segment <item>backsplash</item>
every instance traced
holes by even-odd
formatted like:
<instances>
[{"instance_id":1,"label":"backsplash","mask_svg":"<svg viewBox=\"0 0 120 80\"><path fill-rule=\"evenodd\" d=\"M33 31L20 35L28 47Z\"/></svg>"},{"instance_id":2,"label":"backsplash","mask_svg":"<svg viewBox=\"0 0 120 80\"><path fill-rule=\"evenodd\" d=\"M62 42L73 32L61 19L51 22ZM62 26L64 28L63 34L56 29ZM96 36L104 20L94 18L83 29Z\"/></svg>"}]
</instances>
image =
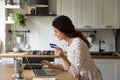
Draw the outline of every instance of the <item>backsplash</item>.
<instances>
[{"instance_id":1,"label":"backsplash","mask_svg":"<svg viewBox=\"0 0 120 80\"><path fill-rule=\"evenodd\" d=\"M54 33L52 27L52 20L56 17L29 17L28 20L29 20L28 23L28 27L31 31L31 33L29 35L29 44L31 45L31 49L52 49L49 47L49 43L56 43L58 46L63 47L64 50L66 50L66 43L63 41L59 41L54 35ZM92 46L90 50L93 51L98 51L99 49L99 40L104 40L105 42L105 51L114 51L115 49L115 40L112 30L96 30L95 39L95 40L92 44Z\"/></svg>"}]
</instances>

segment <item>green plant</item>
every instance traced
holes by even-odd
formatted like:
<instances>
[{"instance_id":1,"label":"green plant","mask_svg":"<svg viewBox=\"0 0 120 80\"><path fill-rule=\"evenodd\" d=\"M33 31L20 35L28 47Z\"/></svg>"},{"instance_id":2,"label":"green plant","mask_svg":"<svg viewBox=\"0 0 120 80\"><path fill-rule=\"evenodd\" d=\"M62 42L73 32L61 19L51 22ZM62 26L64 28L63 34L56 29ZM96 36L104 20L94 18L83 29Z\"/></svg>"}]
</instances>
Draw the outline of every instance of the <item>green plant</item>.
<instances>
[{"instance_id":1,"label":"green plant","mask_svg":"<svg viewBox=\"0 0 120 80\"><path fill-rule=\"evenodd\" d=\"M24 2L27 6L29 1L29 0L24 0Z\"/></svg>"},{"instance_id":2,"label":"green plant","mask_svg":"<svg viewBox=\"0 0 120 80\"><path fill-rule=\"evenodd\" d=\"M26 21L25 17L22 13L16 12L15 11L14 18L14 22L15 20L14 24L19 27L25 27L26 25Z\"/></svg>"},{"instance_id":3,"label":"green plant","mask_svg":"<svg viewBox=\"0 0 120 80\"><path fill-rule=\"evenodd\" d=\"M23 71L21 70L17 70L17 72L20 76L21 75Z\"/></svg>"},{"instance_id":4,"label":"green plant","mask_svg":"<svg viewBox=\"0 0 120 80\"><path fill-rule=\"evenodd\" d=\"M17 75L18 73L17 79L23 79L22 73L24 72L21 70L17 70Z\"/></svg>"}]
</instances>

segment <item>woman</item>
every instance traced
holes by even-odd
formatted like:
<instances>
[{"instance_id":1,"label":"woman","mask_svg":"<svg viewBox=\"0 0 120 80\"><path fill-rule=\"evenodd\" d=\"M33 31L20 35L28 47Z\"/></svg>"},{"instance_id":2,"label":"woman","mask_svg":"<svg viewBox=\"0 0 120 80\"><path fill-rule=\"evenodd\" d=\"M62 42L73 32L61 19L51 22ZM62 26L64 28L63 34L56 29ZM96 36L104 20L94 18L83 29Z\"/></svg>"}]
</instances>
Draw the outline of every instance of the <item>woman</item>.
<instances>
[{"instance_id":1,"label":"woman","mask_svg":"<svg viewBox=\"0 0 120 80\"><path fill-rule=\"evenodd\" d=\"M80 80L102 80L102 77L100 72L96 66L95 65L90 55L89 48L91 47L90 44L86 38L82 35L80 31L75 30L75 28L71 20L66 16L62 15L63 16L60 16L53 20L52 27L53 25L55 36L60 40L64 40L66 41L68 45L67 48L68 46L67 53L67 57L64 55L62 49L59 47L57 47L55 51L56 51L56 55L61 57L61 58L63 61L65 65L66 66L60 65L54 64L54 65L50 63L49 62L44 60L43 62L42 60L43 64L49 65L48 66L48 67L60 69L64 70L68 70L68 72L70 72L73 76L77 77L78 75L80 78Z\"/></svg>"}]
</instances>

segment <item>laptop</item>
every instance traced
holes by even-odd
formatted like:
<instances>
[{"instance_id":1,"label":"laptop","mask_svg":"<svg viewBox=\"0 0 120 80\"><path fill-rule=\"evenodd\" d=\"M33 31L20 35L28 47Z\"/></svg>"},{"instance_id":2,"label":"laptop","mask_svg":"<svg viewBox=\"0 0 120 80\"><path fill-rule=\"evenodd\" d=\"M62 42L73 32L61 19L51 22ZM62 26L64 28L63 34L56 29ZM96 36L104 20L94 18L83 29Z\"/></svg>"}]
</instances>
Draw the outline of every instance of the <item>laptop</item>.
<instances>
[{"instance_id":1,"label":"laptop","mask_svg":"<svg viewBox=\"0 0 120 80\"><path fill-rule=\"evenodd\" d=\"M26 59L31 69L31 71L32 69L36 77L37 76L52 76L56 75L56 71L53 69L43 69L33 68L29 61L27 57L26 58Z\"/></svg>"}]
</instances>

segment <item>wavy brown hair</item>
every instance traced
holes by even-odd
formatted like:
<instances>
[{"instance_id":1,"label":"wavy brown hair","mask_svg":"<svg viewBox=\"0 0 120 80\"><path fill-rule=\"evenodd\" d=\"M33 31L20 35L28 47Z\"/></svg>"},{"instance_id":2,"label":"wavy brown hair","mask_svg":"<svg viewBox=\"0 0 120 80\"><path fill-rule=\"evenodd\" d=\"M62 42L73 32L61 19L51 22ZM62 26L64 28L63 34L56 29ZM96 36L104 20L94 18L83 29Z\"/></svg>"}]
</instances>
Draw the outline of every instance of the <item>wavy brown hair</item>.
<instances>
[{"instance_id":1,"label":"wavy brown hair","mask_svg":"<svg viewBox=\"0 0 120 80\"><path fill-rule=\"evenodd\" d=\"M80 37L85 43L86 41L87 46L90 48L91 47L89 42L86 38L80 31L76 30L70 18L66 16L62 15L60 16L59 16L53 20L52 26L56 28L61 32L65 34L69 37L73 38L76 37Z\"/></svg>"}]
</instances>

